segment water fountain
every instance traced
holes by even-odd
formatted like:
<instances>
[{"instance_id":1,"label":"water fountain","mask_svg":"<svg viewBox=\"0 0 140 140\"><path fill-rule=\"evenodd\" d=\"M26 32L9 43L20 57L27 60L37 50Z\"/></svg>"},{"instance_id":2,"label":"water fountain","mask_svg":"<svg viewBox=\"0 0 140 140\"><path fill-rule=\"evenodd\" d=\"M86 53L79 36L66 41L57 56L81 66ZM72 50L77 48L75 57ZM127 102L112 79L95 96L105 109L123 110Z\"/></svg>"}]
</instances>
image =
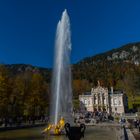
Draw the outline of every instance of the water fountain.
<instances>
[{"instance_id":1,"label":"water fountain","mask_svg":"<svg viewBox=\"0 0 140 140\"><path fill-rule=\"evenodd\" d=\"M51 96L52 94L51 102L50 123L54 125L52 126L57 126L61 117L65 118L64 119L65 121L70 123L72 119L72 98L71 79L71 70L70 61L71 43L71 39L70 24L69 17L66 10L63 11L61 19L58 23L56 33L55 48L54 63L53 70L52 85ZM62 124L63 123L62 121L63 119L61 119Z\"/></svg>"},{"instance_id":2,"label":"water fountain","mask_svg":"<svg viewBox=\"0 0 140 140\"><path fill-rule=\"evenodd\" d=\"M61 116L62 116L67 120L65 121L70 121L69 118L70 114L71 116L72 106L72 99L71 80L71 72L70 61L71 43L71 39L70 24L69 17L67 13L67 10L64 10L60 21L58 22L56 34L55 46L54 65L53 70L52 89L51 111L51 122L56 125L58 122Z\"/></svg>"}]
</instances>

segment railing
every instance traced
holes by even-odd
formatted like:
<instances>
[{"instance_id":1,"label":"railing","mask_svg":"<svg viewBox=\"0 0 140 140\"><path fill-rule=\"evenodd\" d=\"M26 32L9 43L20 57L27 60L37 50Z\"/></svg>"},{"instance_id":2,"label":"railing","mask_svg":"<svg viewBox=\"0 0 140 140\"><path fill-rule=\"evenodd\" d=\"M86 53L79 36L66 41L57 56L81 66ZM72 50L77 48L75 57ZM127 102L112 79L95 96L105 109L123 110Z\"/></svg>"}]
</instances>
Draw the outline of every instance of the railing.
<instances>
[{"instance_id":1,"label":"railing","mask_svg":"<svg viewBox=\"0 0 140 140\"><path fill-rule=\"evenodd\" d=\"M137 117L137 114L135 113L125 113L124 116L124 118L130 119L129 118L133 119Z\"/></svg>"}]
</instances>

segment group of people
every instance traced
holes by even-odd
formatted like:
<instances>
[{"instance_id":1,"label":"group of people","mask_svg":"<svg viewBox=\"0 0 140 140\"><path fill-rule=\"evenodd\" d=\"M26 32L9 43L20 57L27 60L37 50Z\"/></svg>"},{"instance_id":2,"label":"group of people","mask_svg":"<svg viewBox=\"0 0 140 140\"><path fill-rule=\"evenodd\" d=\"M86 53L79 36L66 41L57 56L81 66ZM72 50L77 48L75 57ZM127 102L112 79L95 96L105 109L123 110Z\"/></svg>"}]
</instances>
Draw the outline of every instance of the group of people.
<instances>
[{"instance_id":1,"label":"group of people","mask_svg":"<svg viewBox=\"0 0 140 140\"><path fill-rule=\"evenodd\" d=\"M108 112L103 111L105 112L101 111L95 111L97 112L92 112L80 113L76 114L75 117L74 122L77 123L97 123L101 122L108 121L108 120L113 121L114 119L112 115L107 113Z\"/></svg>"},{"instance_id":2,"label":"group of people","mask_svg":"<svg viewBox=\"0 0 140 140\"><path fill-rule=\"evenodd\" d=\"M0 126L3 127L14 127L28 125L33 125L37 123L47 123L48 121L48 117L43 115L41 116L21 116L17 117L19 116L11 117L2 117L4 118L0 117Z\"/></svg>"}]
</instances>

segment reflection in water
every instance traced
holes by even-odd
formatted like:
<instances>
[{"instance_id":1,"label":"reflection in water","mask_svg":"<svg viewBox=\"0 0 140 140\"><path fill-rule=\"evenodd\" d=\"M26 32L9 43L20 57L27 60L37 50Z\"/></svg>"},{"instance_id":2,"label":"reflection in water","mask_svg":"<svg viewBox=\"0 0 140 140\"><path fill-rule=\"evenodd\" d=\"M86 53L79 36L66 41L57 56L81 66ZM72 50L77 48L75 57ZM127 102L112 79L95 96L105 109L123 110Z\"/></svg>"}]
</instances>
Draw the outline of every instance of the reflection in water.
<instances>
[{"instance_id":1,"label":"reflection in water","mask_svg":"<svg viewBox=\"0 0 140 140\"><path fill-rule=\"evenodd\" d=\"M18 130L14 130L2 132L0 132L0 140L68 140L68 139L65 135L59 136L46 136L46 139L41 133L41 132L43 128L41 127L37 128L24 129ZM85 136L84 140L102 140L100 139L107 140L117 140L117 133L116 129L112 127L111 131L110 128L106 127L98 127L92 126L94 127L87 127L86 131L85 132Z\"/></svg>"}]
</instances>

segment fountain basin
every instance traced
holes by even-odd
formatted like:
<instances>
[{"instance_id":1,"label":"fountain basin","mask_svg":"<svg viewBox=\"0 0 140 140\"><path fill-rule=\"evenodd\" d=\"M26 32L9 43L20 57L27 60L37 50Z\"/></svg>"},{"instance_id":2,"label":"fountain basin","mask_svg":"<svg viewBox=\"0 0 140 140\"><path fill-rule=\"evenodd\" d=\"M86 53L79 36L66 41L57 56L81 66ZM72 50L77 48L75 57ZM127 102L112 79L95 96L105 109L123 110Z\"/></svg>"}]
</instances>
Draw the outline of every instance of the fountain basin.
<instances>
[{"instance_id":1,"label":"fountain basin","mask_svg":"<svg viewBox=\"0 0 140 140\"><path fill-rule=\"evenodd\" d=\"M45 140L68 140L68 138L64 135L45 135L45 136L40 134L41 130L43 130L43 127L35 127L37 128L32 128L16 130L10 130L2 132L0 132L0 139L2 140L6 139L7 140L44 140L44 136L45 138ZM117 136L121 135L121 132L119 132L118 128L109 126L108 127L94 126L86 126L86 128L84 138L86 140L117 140L122 140Z\"/></svg>"}]
</instances>

